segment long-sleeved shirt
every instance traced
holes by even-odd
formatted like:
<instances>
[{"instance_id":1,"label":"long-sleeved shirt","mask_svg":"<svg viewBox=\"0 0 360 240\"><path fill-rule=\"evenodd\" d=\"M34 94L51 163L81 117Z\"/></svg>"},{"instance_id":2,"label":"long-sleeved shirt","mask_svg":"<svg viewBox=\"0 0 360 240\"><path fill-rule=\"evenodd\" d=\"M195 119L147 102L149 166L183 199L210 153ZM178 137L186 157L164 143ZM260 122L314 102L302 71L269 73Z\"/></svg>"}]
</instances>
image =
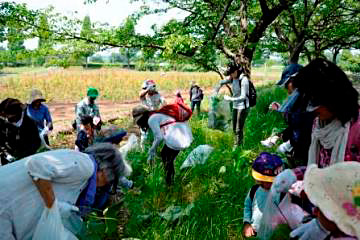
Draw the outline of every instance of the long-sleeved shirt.
<instances>
[{"instance_id":1,"label":"long-sleeved shirt","mask_svg":"<svg viewBox=\"0 0 360 240\"><path fill-rule=\"evenodd\" d=\"M84 99L79 102L76 106L75 111L76 117L76 121L77 127L79 127L81 123L81 118L86 115L90 115L91 117L95 117L95 116L100 118L100 113L97 104L93 103L89 103L89 101L87 97L84 98Z\"/></svg>"},{"instance_id":2,"label":"long-sleeved shirt","mask_svg":"<svg viewBox=\"0 0 360 240\"><path fill-rule=\"evenodd\" d=\"M243 223L247 222L251 224L255 231L258 231L260 226L261 221L266 203L267 197L269 193L270 192L264 189L260 186L256 191L253 200L251 200L250 195L250 190L248 193L245 199L244 208Z\"/></svg>"},{"instance_id":3,"label":"long-sleeved shirt","mask_svg":"<svg viewBox=\"0 0 360 240\"><path fill-rule=\"evenodd\" d=\"M238 79L234 79L232 80L228 78L221 81L220 82L220 87L225 84L232 83L233 98L234 98L233 104L233 108L236 109L244 109L249 107L249 100L248 96L249 92L249 80L247 76L243 74L241 74Z\"/></svg>"},{"instance_id":4,"label":"long-sleeved shirt","mask_svg":"<svg viewBox=\"0 0 360 240\"><path fill-rule=\"evenodd\" d=\"M41 104L39 108L40 109L34 109L30 103L27 107L27 115L34 120L39 130L40 131L44 129L44 121L45 119L47 124L52 123L52 120L51 115L48 108L45 104Z\"/></svg>"},{"instance_id":5,"label":"long-sleeved shirt","mask_svg":"<svg viewBox=\"0 0 360 240\"><path fill-rule=\"evenodd\" d=\"M202 91L200 87L196 85L192 85L194 86L191 86L189 94L190 94L190 101L201 101L202 99L203 92Z\"/></svg>"},{"instance_id":6,"label":"long-sleeved shirt","mask_svg":"<svg viewBox=\"0 0 360 240\"><path fill-rule=\"evenodd\" d=\"M164 102L165 101L163 97L157 92L156 93L151 95L147 93L142 97L140 97L141 103L146 106L151 110L156 110L160 108L160 107Z\"/></svg>"},{"instance_id":7,"label":"long-sleeved shirt","mask_svg":"<svg viewBox=\"0 0 360 240\"><path fill-rule=\"evenodd\" d=\"M3 176L0 180L0 239L19 240L27 240L32 239L33 234L45 206L44 202L32 179L42 179L51 181L55 197L59 201L64 201L74 205L83 189L87 186L88 180L94 172L95 167L89 155L72 150L61 149L59 150L49 151L33 155L18 161L5 165L0 168L0 175Z\"/></svg>"}]
</instances>

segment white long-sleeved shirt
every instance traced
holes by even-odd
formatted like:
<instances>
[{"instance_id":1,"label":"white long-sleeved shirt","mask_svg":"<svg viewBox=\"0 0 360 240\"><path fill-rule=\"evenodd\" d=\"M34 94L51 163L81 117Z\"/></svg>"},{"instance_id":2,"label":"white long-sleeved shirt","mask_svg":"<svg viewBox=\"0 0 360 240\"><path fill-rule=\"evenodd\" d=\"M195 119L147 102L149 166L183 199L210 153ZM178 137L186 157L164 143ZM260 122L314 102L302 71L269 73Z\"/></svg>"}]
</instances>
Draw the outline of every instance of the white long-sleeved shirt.
<instances>
[{"instance_id":1,"label":"white long-sleeved shirt","mask_svg":"<svg viewBox=\"0 0 360 240\"><path fill-rule=\"evenodd\" d=\"M241 74L238 79L234 79L232 80L228 78L220 81L220 87L225 84L232 83L233 99L233 108L236 109L244 109L249 107L249 97L248 99L249 91L249 80L247 76L243 74Z\"/></svg>"},{"instance_id":2,"label":"white long-sleeved shirt","mask_svg":"<svg viewBox=\"0 0 360 240\"><path fill-rule=\"evenodd\" d=\"M94 165L89 155L72 150L62 149L37 154L27 157L13 163L0 167L0 204L0 240L31 240L35 229L45 206L44 201L33 182L32 178L37 178L51 181L55 197L59 201L64 201L69 203L75 205L79 195L86 186L89 179L94 171Z\"/></svg>"}]
</instances>

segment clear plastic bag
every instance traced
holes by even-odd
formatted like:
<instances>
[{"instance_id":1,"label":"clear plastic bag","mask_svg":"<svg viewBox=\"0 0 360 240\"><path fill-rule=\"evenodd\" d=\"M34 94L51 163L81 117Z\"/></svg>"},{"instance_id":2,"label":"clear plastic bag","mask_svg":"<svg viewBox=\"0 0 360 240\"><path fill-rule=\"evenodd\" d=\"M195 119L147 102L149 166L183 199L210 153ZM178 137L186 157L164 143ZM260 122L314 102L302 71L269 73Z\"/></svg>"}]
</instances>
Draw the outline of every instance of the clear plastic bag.
<instances>
[{"instance_id":1,"label":"clear plastic bag","mask_svg":"<svg viewBox=\"0 0 360 240\"><path fill-rule=\"evenodd\" d=\"M231 103L223 98L221 95L221 97L215 96L211 96L210 99L210 110L208 114L208 127L213 129L217 129L223 131L227 130L230 126L231 121L232 117Z\"/></svg>"},{"instance_id":2,"label":"clear plastic bag","mask_svg":"<svg viewBox=\"0 0 360 240\"><path fill-rule=\"evenodd\" d=\"M180 169L181 169L194 166L198 164L204 164L212 152L214 148L212 146L208 145L200 145L194 149L188 156L181 166Z\"/></svg>"},{"instance_id":3,"label":"clear plastic bag","mask_svg":"<svg viewBox=\"0 0 360 240\"><path fill-rule=\"evenodd\" d=\"M281 225L286 225L293 229L300 225L302 220L304 216L304 212L298 205L291 203L291 196L288 192L278 205L280 197L280 193L275 196L270 192L267 199L259 229L258 230L258 235L260 239L265 240L271 239L275 229Z\"/></svg>"},{"instance_id":4,"label":"clear plastic bag","mask_svg":"<svg viewBox=\"0 0 360 240\"><path fill-rule=\"evenodd\" d=\"M35 229L32 240L42 240L46 239L57 240L76 240L77 238L69 231L64 227L57 204L56 200L53 205L50 209L45 207L38 223Z\"/></svg>"}]
</instances>

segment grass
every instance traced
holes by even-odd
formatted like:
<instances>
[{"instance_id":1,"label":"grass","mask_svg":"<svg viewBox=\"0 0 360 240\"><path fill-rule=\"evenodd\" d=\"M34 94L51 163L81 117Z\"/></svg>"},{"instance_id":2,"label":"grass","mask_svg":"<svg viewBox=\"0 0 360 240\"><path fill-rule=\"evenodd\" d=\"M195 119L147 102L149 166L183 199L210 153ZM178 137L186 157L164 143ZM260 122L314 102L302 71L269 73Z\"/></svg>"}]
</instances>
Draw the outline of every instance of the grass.
<instances>
[{"instance_id":1,"label":"grass","mask_svg":"<svg viewBox=\"0 0 360 240\"><path fill-rule=\"evenodd\" d=\"M171 93L179 89L187 92L192 81L196 80L201 87L206 88L211 88L219 81L219 77L216 73L188 72L150 72L143 72L128 70L109 68L105 68L94 70L87 70L77 67L72 67L68 69L60 69L30 68L6 68L3 72L14 73L0 78L0 100L9 97L17 98L23 101L27 101L29 93L32 88L36 88L41 89L48 102L66 102L77 101L83 97L86 93L86 89L90 86L97 87L100 91L100 99L116 101L123 101L136 100L142 84L145 79L155 79L159 90L166 93ZM252 80L256 82L267 84L277 79L280 75L280 69L274 67L265 69L253 69Z\"/></svg>"}]
</instances>

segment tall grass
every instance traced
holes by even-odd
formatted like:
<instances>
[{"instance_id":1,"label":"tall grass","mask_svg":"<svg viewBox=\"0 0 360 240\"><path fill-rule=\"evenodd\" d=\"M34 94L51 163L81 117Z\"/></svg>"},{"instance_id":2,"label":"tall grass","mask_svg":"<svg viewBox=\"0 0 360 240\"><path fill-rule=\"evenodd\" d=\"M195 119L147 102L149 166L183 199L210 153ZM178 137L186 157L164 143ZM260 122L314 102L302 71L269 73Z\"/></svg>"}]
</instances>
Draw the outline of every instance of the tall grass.
<instances>
[{"instance_id":1,"label":"tall grass","mask_svg":"<svg viewBox=\"0 0 360 240\"><path fill-rule=\"evenodd\" d=\"M236 151L232 152L233 136L231 132L221 132L207 128L207 116L203 115L193 117L191 124L194 140L191 146L179 154L176 161L176 170L175 183L172 188L167 188L164 184L164 175L160 158L157 159L157 164L155 168L150 168L146 162L146 153L133 152L128 156L133 165L134 171L132 178L141 190L140 196L129 192L126 196L126 201L131 217L126 229L126 236L144 239L242 239L241 232L244 199L253 182L250 172L251 163L260 152L269 150L261 146L259 142L266 136L270 135L273 128L285 126L279 113L268 112L269 103L274 100L282 100L286 94L282 89L277 89L266 86L258 88L259 97L256 107L252 109L246 121L244 146ZM211 144L215 149L205 165L199 166L183 171L179 171L180 166L190 152L200 144ZM189 216L185 216L174 222L167 221L160 217L159 213L163 212L169 207L174 205L183 207L194 204ZM219 169L223 166L227 169L225 173L220 173Z\"/></svg>"},{"instance_id":2,"label":"tall grass","mask_svg":"<svg viewBox=\"0 0 360 240\"><path fill-rule=\"evenodd\" d=\"M192 81L195 80L198 84L204 88L209 88L214 86L219 80L219 76L215 73L211 72L207 73L195 72L144 72L118 69L108 68L93 70L85 70L74 67L69 69L52 69L46 70L43 68L37 70L35 69L17 70L17 74L11 74L0 79L0 99L11 97L26 101L28 98L29 93L32 88L37 88L41 90L49 102L64 102L77 101L83 97L86 93L86 89L90 86L97 87L100 91L100 99L116 101L123 101L136 100L138 96L142 84L145 79L152 79L156 81L159 90L164 93L171 93L177 90L182 90L187 92ZM252 79L256 82L263 82L274 81L279 75L279 70L275 68L273 70L269 69L266 70L262 69L258 71L254 69Z\"/></svg>"}]
</instances>

